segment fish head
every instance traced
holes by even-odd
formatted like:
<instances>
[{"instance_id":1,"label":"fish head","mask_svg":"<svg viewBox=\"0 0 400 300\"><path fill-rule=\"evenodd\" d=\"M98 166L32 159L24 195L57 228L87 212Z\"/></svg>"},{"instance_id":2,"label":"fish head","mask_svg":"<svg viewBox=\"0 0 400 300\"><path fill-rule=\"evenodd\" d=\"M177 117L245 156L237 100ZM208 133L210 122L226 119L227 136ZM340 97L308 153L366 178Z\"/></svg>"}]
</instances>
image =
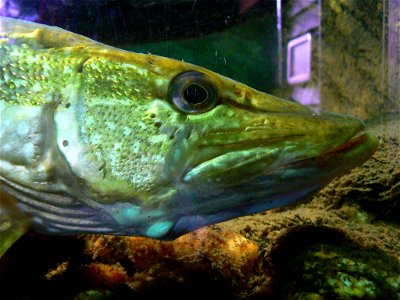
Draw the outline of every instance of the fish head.
<instances>
[{"instance_id":1,"label":"fish head","mask_svg":"<svg viewBox=\"0 0 400 300\"><path fill-rule=\"evenodd\" d=\"M85 195L102 205L127 231L134 227L145 235L158 238L172 238L202 226L292 203L315 193L335 177L362 163L372 155L377 145L377 139L364 131L364 123L355 117L330 113L318 114L299 104L272 96L210 71L184 62L156 56L117 52L102 49L84 63L82 70L83 105L76 107L80 111L76 142L66 147L61 147L74 172L81 180ZM59 144L71 139L64 136L68 129L60 127ZM146 219L149 226L141 225ZM78 152L74 144L81 148Z\"/></svg>"},{"instance_id":2,"label":"fish head","mask_svg":"<svg viewBox=\"0 0 400 300\"><path fill-rule=\"evenodd\" d=\"M19 199L18 208L29 214L39 231L58 234L83 233L103 233L146 236L161 239L172 238L202 226L292 203L313 194L334 178L361 164L371 156L377 147L377 139L365 130L363 122L355 117L328 113L317 114L307 107L266 94L206 69L180 61L147 54L132 53L114 48L57 28L0 17L0 26L3 75L0 97L2 150L0 157L1 189Z\"/></svg>"}]
</instances>

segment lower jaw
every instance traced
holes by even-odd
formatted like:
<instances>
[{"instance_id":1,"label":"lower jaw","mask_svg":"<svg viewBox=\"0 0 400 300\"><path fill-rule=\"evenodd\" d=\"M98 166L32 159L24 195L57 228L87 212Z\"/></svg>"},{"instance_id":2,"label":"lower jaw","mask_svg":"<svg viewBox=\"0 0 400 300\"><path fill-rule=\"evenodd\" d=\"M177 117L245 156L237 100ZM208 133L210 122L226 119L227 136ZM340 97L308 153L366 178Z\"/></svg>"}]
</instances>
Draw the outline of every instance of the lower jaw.
<instances>
[{"instance_id":1,"label":"lower jaw","mask_svg":"<svg viewBox=\"0 0 400 300\"><path fill-rule=\"evenodd\" d=\"M337 155L344 159L351 159L362 160L362 163L371 156L376 150L378 145L378 141L375 136L368 132L362 132L355 137L336 148L329 152L321 156L330 155Z\"/></svg>"}]
</instances>

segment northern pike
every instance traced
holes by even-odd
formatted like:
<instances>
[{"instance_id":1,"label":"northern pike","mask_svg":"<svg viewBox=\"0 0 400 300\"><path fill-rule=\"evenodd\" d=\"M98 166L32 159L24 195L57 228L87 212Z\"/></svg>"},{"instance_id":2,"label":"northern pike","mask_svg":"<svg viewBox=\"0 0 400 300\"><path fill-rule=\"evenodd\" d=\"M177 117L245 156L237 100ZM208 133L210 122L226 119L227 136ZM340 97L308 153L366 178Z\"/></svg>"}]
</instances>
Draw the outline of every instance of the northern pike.
<instances>
[{"instance_id":1,"label":"northern pike","mask_svg":"<svg viewBox=\"0 0 400 300\"><path fill-rule=\"evenodd\" d=\"M59 28L2 17L0 21L0 179L2 192L0 233L7 248L17 237L30 228L49 234L66 234L89 233L144 236L160 239L171 239L203 226L289 204L308 197L329 183L332 179L365 162L377 148L377 139L365 130L364 122L355 117L330 113L317 113L297 103L272 96L198 66L169 58L123 51Z\"/></svg>"}]
</instances>

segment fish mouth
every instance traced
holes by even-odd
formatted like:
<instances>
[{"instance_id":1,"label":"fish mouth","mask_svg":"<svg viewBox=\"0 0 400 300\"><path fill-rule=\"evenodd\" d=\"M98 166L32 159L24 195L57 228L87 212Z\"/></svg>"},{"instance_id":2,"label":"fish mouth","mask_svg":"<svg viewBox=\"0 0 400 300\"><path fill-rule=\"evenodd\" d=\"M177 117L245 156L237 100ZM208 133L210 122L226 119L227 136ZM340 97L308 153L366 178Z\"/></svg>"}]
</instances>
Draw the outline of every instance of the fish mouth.
<instances>
[{"instance_id":1,"label":"fish mouth","mask_svg":"<svg viewBox=\"0 0 400 300\"><path fill-rule=\"evenodd\" d=\"M308 186L318 186L318 189L322 187L336 177L343 175L352 169L359 166L369 159L375 152L379 144L378 140L374 135L367 131L360 131L340 145L320 155L302 160L294 161L281 166L277 169L272 171L272 174L280 174L278 177L282 177L289 181L298 182L300 187L306 184ZM286 174L283 177L281 174Z\"/></svg>"},{"instance_id":2,"label":"fish mouth","mask_svg":"<svg viewBox=\"0 0 400 300\"><path fill-rule=\"evenodd\" d=\"M216 148L220 149L218 154L215 153L207 159L197 159L199 163L194 165L185 172L182 181L187 183L194 182L203 182L214 183L218 185L234 185L242 182L249 181L253 178L275 172L275 170L284 168L293 169L297 167L302 168L311 165L320 164L319 169L331 171L340 175L342 170L348 170L359 165L369 158L375 152L378 143L376 137L362 129L339 145L325 151L317 155L308 155L306 150L302 149L305 154L298 154L295 149L291 154L290 147L282 146L282 142L295 144L305 136L303 135L293 135L276 138L260 139L245 141L240 141L232 143L207 145L207 147Z\"/></svg>"},{"instance_id":3,"label":"fish mouth","mask_svg":"<svg viewBox=\"0 0 400 300\"><path fill-rule=\"evenodd\" d=\"M195 209L193 209L193 203L189 201L187 209L188 215L181 218L176 224L171 232L176 234L189 228L194 229L205 225L286 205L311 196L335 178L362 164L374 153L378 145L377 137L368 132L361 130L338 145L329 149L322 154L301 159L282 160L281 152L277 151L275 156L272 160L277 159L272 163L261 161L251 162L246 166L220 173L210 167L211 174L196 174L189 170L188 174L193 173L192 177L186 176L194 184L184 185L181 192L182 198L188 197L196 199ZM215 180L222 177L221 181Z\"/></svg>"},{"instance_id":4,"label":"fish mouth","mask_svg":"<svg viewBox=\"0 0 400 300\"><path fill-rule=\"evenodd\" d=\"M377 147L378 143L377 138L368 131L360 131L354 136L340 145L325 153L320 156L330 155L349 154L351 153L354 154L361 153L360 151L365 150L366 154L374 153ZM354 150L358 150L357 153L352 153L356 151Z\"/></svg>"}]
</instances>

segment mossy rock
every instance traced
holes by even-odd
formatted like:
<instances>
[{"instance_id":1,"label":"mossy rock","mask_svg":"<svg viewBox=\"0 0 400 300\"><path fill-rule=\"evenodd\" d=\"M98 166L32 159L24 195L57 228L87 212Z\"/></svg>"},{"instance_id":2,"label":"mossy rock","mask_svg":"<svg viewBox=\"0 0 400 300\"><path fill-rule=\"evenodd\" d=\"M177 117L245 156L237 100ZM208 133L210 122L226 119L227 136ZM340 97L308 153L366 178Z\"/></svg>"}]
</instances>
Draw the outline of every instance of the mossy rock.
<instances>
[{"instance_id":1,"label":"mossy rock","mask_svg":"<svg viewBox=\"0 0 400 300\"><path fill-rule=\"evenodd\" d=\"M400 295L400 266L396 259L383 253L378 252L374 249L364 249L353 244L332 245L326 244L316 244L300 253L296 258L288 262L286 268L291 271L285 279L285 283L282 286L283 291L289 291L284 298L297 299L332 299L399 299Z\"/></svg>"}]
</instances>

